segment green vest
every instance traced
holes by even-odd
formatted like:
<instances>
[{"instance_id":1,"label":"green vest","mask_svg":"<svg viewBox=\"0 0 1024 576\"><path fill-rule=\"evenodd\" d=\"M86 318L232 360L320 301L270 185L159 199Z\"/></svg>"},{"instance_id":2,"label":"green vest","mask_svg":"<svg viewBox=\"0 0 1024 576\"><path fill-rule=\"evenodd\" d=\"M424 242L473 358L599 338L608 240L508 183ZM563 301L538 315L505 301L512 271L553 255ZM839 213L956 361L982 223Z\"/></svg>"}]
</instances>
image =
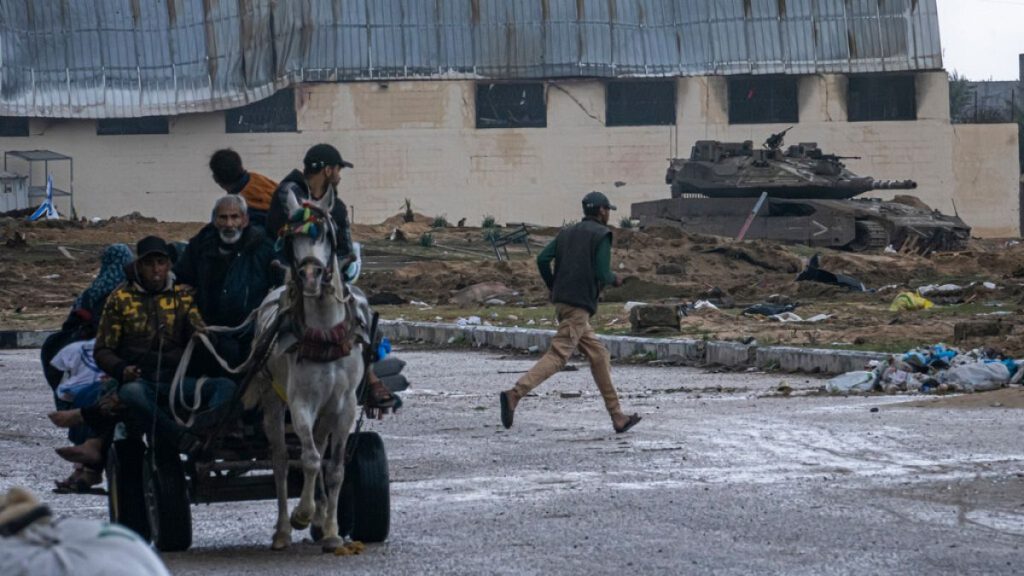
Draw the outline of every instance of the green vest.
<instances>
[{"instance_id":1,"label":"green vest","mask_svg":"<svg viewBox=\"0 0 1024 576\"><path fill-rule=\"evenodd\" d=\"M553 302L586 309L592 315L596 312L599 294L602 287L597 278L596 267L596 259L597 249L602 240L612 235L611 229L595 220L589 218L562 230L557 237L554 273L555 277L552 293Z\"/></svg>"}]
</instances>

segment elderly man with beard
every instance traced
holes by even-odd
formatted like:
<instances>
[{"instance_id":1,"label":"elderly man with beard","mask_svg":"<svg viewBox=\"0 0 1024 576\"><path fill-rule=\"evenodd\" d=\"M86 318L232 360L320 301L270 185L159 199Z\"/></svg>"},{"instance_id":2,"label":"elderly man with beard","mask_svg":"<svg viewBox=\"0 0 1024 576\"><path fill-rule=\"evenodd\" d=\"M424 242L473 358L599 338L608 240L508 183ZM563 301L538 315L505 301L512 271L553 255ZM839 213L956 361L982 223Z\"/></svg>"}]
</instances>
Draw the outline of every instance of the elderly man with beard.
<instances>
[{"instance_id":1,"label":"elderly man with beard","mask_svg":"<svg viewBox=\"0 0 1024 576\"><path fill-rule=\"evenodd\" d=\"M236 326L244 322L250 312L259 306L271 288L281 283L281 274L269 265L275 256L273 243L259 226L250 226L246 201L242 196L230 194L217 199L211 215L211 222L192 238L174 269L178 281L194 287L194 295L200 314L207 325ZM220 336L217 342L218 353L231 365L237 365L248 356L252 335L251 328L233 338Z\"/></svg>"}]
</instances>

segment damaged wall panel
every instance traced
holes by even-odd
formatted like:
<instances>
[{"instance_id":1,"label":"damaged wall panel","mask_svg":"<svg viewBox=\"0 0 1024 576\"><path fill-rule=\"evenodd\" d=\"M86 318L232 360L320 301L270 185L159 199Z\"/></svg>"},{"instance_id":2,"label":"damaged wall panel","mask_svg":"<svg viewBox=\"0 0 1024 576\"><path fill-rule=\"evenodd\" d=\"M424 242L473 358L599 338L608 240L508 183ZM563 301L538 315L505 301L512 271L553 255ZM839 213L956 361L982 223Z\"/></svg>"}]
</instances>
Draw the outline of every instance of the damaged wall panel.
<instances>
[{"instance_id":1,"label":"damaged wall panel","mask_svg":"<svg viewBox=\"0 0 1024 576\"><path fill-rule=\"evenodd\" d=\"M575 77L634 78L707 75L883 72L942 69L936 0L493 0L309 0L284 2L272 0L6 0L0 4L0 115L75 118L137 117L223 110L258 101L295 82L444 78L508 80Z\"/></svg>"}]
</instances>

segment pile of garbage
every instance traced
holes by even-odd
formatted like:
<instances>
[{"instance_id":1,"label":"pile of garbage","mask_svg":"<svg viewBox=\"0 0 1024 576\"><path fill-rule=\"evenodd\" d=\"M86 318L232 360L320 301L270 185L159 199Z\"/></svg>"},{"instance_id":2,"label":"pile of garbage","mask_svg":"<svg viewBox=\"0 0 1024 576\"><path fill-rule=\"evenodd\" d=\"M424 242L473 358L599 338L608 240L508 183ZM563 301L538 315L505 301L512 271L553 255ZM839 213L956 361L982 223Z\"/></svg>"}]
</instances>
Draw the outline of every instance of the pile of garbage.
<instances>
[{"instance_id":1,"label":"pile of garbage","mask_svg":"<svg viewBox=\"0 0 1024 576\"><path fill-rule=\"evenodd\" d=\"M828 392L853 394L874 392L897 393L906 392L919 393L979 392L997 389L1013 384L1019 384L1024 376L1024 362L1005 357L999 352L990 348L979 348L965 352L942 344L937 344L930 347L913 349L901 355L897 354L883 361L872 361L869 370L847 372L831 379L825 384Z\"/></svg>"}]
</instances>

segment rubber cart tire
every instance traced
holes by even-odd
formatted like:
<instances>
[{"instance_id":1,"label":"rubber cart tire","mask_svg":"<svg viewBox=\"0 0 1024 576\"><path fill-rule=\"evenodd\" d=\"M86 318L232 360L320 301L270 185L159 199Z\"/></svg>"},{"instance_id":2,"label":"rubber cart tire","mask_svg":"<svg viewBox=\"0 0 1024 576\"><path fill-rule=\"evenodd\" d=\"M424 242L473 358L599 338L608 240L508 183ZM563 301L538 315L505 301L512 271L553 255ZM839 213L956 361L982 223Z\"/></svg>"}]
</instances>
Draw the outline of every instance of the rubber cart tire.
<instances>
[{"instance_id":1,"label":"rubber cart tire","mask_svg":"<svg viewBox=\"0 0 1024 576\"><path fill-rule=\"evenodd\" d=\"M127 438L112 442L108 450L106 468L108 499L108 509L111 522L119 524L132 530L147 542L150 537L150 527L147 512L143 476L145 445L139 438Z\"/></svg>"},{"instance_id":2,"label":"rubber cart tire","mask_svg":"<svg viewBox=\"0 0 1024 576\"><path fill-rule=\"evenodd\" d=\"M345 477L339 498L338 514L339 532L361 542L374 543L385 541L389 533L390 523L390 487L387 460L383 442L379 435L373 432L362 432L350 435L346 452L351 454L345 473Z\"/></svg>"},{"instance_id":3,"label":"rubber cart tire","mask_svg":"<svg viewBox=\"0 0 1024 576\"><path fill-rule=\"evenodd\" d=\"M152 449L146 452L146 462L143 470L147 512L151 529L151 540L157 549L164 552L186 551L192 544L191 511L183 465L177 453L157 454Z\"/></svg>"}]
</instances>

